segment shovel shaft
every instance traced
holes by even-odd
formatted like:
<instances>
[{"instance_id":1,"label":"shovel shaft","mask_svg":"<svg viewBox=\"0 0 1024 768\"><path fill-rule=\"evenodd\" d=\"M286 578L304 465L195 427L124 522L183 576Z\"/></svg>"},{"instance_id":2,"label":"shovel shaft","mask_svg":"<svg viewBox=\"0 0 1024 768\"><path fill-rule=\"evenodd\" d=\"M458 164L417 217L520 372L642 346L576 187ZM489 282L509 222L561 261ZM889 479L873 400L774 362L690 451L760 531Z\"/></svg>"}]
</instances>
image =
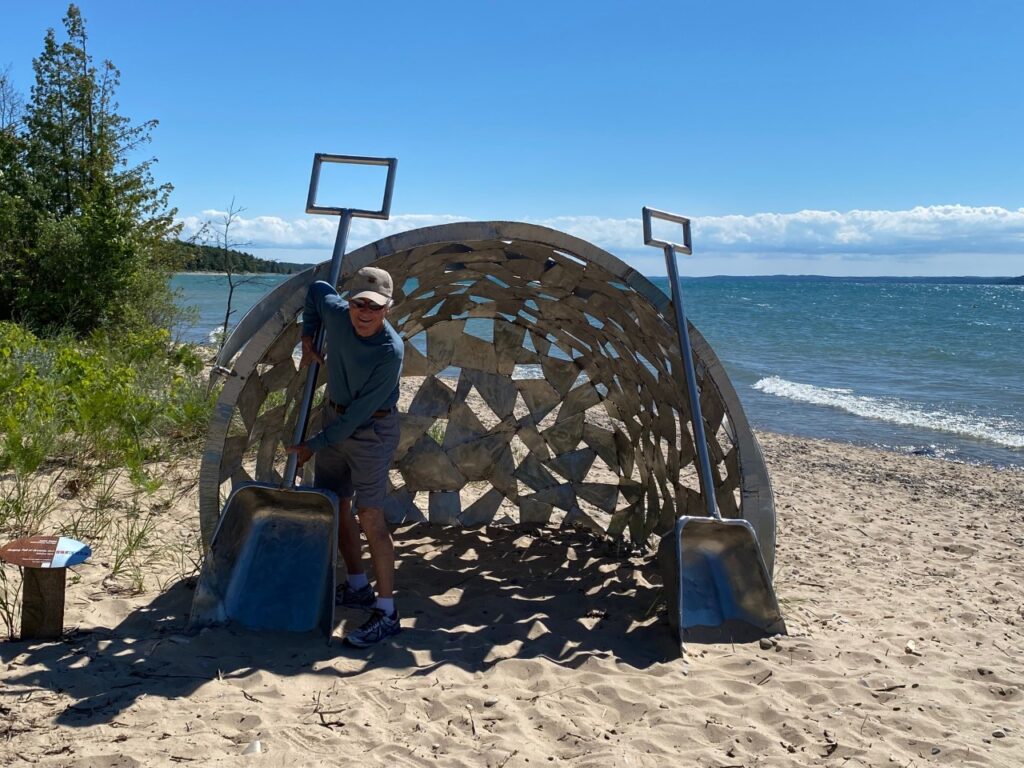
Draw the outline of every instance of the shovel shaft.
<instances>
[{"instance_id":1,"label":"shovel shaft","mask_svg":"<svg viewBox=\"0 0 1024 768\"><path fill-rule=\"evenodd\" d=\"M698 457L700 485L706 504L708 516L717 519L722 519L716 504L711 466L700 403L700 399L687 322L684 310L678 273L675 246L667 242L664 246L664 251L672 295L672 300L678 334L680 353L684 369L691 414L694 442Z\"/></svg>"},{"instance_id":2,"label":"shovel shaft","mask_svg":"<svg viewBox=\"0 0 1024 768\"><path fill-rule=\"evenodd\" d=\"M304 440L320 365L314 361L309 366L291 445L300 445ZM344 209L340 216L328 279L331 285L336 286L340 276L353 212ZM298 468L298 457L294 452L289 454L284 476L283 487L288 487L294 485ZM322 323L314 338L314 347L319 355L323 353L324 328Z\"/></svg>"}]
</instances>

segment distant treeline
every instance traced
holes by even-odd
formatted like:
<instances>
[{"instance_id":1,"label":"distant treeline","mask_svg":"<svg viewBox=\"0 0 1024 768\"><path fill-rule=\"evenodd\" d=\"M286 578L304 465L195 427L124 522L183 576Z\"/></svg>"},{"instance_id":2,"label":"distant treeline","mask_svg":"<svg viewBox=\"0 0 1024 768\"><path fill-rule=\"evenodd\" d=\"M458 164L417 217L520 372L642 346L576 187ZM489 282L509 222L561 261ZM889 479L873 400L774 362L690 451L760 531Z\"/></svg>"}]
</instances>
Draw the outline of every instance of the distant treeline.
<instances>
[{"instance_id":1,"label":"distant treeline","mask_svg":"<svg viewBox=\"0 0 1024 768\"><path fill-rule=\"evenodd\" d=\"M277 261L262 259L241 251L188 243L178 240L172 245L178 252L176 261L181 271L192 272L270 273L275 274L290 274L302 271L313 265Z\"/></svg>"},{"instance_id":2,"label":"distant treeline","mask_svg":"<svg viewBox=\"0 0 1024 768\"><path fill-rule=\"evenodd\" d=\"M1024 276L1014 277L941 276L832 276L810 275L768 275L764 276L743 276L743 280L788 280L796 282L814 281L879 283L993 285L1024 285ZM694 281L713 279L720 279L728 276L686 278Z\"/></svg>"}]
</instances>

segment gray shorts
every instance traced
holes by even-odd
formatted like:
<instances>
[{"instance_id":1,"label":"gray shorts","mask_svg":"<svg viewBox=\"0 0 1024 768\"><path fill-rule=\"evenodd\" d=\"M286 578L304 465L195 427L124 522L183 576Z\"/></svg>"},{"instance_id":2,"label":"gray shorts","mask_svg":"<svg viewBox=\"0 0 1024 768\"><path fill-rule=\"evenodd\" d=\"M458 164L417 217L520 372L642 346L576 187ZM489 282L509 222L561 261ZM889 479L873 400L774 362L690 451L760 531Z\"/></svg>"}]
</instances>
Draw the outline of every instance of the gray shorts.
<instances>
[{"instance_id":1,"label":"gray shorts","mask_svg":"<svg viewBox=\"0 0 1024 768\"><path fill-rule=\"evenodd\" d=\"M354 512L358 509L383 507L388 491L388 473L399 441L400 429L397 411L385 417L372 419L339 444L329 445L315 453L314 486L334 491L341 500L355 496ZM338 416L332 407L324 405L324 427L333 422Z\"/></svg>"}]
</instances>

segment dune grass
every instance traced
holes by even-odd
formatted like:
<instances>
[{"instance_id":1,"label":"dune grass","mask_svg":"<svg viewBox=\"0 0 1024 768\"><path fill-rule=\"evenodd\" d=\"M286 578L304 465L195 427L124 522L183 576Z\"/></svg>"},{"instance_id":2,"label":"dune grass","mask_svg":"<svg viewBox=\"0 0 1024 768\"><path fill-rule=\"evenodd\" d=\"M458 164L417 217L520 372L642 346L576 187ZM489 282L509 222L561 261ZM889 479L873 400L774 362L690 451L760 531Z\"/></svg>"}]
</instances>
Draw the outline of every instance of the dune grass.
<instances>
[{"instance_id":1,"label":"dune grass","mask_svg":"<svg viewBox=\"0 0 1024 768\"><path fill-rule=\"evenodd\" d=\"M163 487L181 475L167 469L196 459L214 401L204 379L201 349L173 344L167 330L115 334L97 333L83 340L71 337L39 338L18 324L0 322L0 544L34 534L56 534L81 540L102 551L103 585L112 591L136 593L143 591L155 561L170 559L184 578L197 568L200 554L194 542L163 542L156 534L158 516L170 507L165 498L176 490ZM20 607L21 573L7 563L0 568L0 628L15 637Z\"/></svg>"}]
</instances>

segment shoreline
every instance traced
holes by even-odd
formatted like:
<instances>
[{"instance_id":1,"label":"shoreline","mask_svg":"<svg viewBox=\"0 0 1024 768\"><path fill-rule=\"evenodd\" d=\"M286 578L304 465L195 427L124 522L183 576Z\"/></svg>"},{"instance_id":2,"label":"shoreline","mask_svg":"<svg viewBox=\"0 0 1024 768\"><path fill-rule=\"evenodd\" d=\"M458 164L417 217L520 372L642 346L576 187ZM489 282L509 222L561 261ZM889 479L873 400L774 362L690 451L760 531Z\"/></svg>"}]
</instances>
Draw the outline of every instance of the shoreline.
<instances>
[{"instance_id":1,"label":"shoreline","mask_svg":"<svg viewBox=\"0 0 1024 768\"><path fill-rule=\"evenodd\" d=\"M764 443L762 437L769 439L777 437L813 443L829 444L860 450L874 451L886 455L899 457L911 460L922 459L940 462L955 466L973 467L989 469L994 471L1016 473L1024 475L1024 456L1021 457L1021 464L999 464L977 460L971 460L929 453L916 449L902 449L882 445L837 438L826 438L789 432L774 431L753 427L753 431L757 437L759 443Z\"/></svg>"},{"instance_id":2,"label":"shoreline","mask_svg":"<svg viewBox=\"0 0 1024 768\"><path fill-rule=\"evenodd\" d=\"M241 276L246 277L259 276L288 277L299 273L304 270L288 273L280 272L241 272L243 271L232 272L232 276ZM227 272L221 271L187 271L183 272L173 272L171 276L218 276L223 277L227 276Z\"/></svg>"},{"instance_id":3,"label":"shoreline","mask_svg":"<svg viewBox=\"0 0 1024 768\"><path fill-rule=\"evenodd\" d=\"M840 281L851 281L871 283L931 284L954 285L1024 285L1024 276L843 276L810 274L736 275L686 275L681 277L682 281L721 280L735 279L739 280ZM226 271L176 271L173 275L225 275ZM232 274L263 274L286 275L297 274L324 261L309 264L304 269L289 273L273 272L236 272ZM643 275L648 280L667 280L667 275ZM290 265L296 262L279 262Z\"/></svg>"}]
</instances>

